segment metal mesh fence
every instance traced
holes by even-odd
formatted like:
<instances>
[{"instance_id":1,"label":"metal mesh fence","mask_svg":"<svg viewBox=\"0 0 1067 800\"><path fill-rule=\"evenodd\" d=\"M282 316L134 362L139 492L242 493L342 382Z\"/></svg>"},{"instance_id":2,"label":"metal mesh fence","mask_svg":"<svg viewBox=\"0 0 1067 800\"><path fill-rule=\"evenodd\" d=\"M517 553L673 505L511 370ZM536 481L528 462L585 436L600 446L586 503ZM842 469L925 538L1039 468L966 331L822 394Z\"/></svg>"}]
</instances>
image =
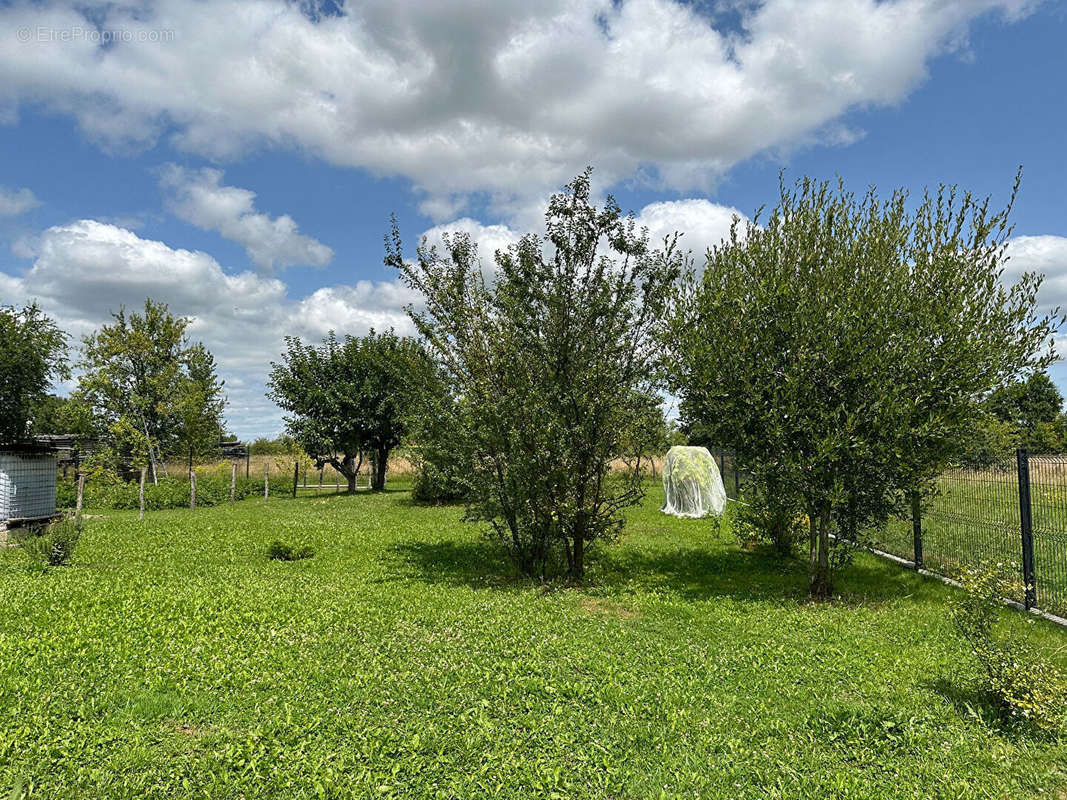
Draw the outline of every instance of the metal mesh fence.
<instances>
[{"instance_id":1,"label":"metal mesh fence","mask_svg":"<svg viewBox=\"0 0 1067 800\"><path fill-rule=\"evenodd\" d=\"M1021 450L1013 457L979 469L953 468L941 474L933 491L913 507L911 516L892 520L883 528L866 533L869 543L876 549L947 577L957 577L965 567L998 565L1003 576L1014 589L1012 599L1031 607L1067 618L1067 455L1031 455ZM728 497L736 500L746 484L744 473L737 470L734 455L730 450L712 449L723 475Z\"/></svg>"},{"instance_id":2,"label":"metal mesh fence","mask_svg":"<svg viewBox=\"0 0 1067 800\"><path fill-rule=\"evenodd\" d=\"M922 543L923 567L951 577L957 576L962 568L979 564L1001 564L1004 577L1020 581L1022 560L1018 470L1015 462L994 464L983 470L957 469L946 471L939 479L936 491L925 503L922 518ZM1023 596L1012 598L1023 602Z\"/></svg>"},{"instance_id":3,"label":"metal mesh fence","mask_svg":"<svg viewBox=\"0 0 1067 800\"><path fill-rule=\"evenodd\" d=\"M1063 455L1029 456L1030 495L1032 518L1033 558L1035 601L1037 607L1067 617L1067 456Z\"/></svg>"}]
</instances>

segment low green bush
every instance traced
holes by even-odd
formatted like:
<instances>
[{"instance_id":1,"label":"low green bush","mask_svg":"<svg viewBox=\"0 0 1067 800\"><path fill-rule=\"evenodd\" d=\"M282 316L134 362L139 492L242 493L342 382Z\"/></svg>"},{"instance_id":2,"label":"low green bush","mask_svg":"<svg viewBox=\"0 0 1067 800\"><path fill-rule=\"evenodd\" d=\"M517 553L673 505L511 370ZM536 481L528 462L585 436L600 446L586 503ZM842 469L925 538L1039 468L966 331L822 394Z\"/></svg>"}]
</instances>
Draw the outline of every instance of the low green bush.
<instances>
[{"instance_id":1,"label":"low green bush","mask_svg":"<svg viewBox=\"0 0 1067 800\"><path fill-rule=\"evenodd\" d=\"M295 546L275 540L268 546L267 553L268 557L273 560L286 561L295 561L313 557L315 553L314 549L309 546Z\"/></svg>"},{"instance_id":2,"label":"low green bush","mask_svg":"<svg viewBox=\"0 0 1067 800\"><path fill-rule=\"evenodd\" d=\"M796 506L785 503L776 497L774 502L769 502L765 492L752 492L744 494L743 502L739 503L733 526L733 530L740 546L748 548L760 544L770 544L779 555L787 556L791 554L796 543L805 541L808 534L806 517Z\"/></svg>"},{"instance_id":3,"label":"low green bush","mask_svg":"<svg viewBox=\"0 0 1067 800\"><path fill-rule=\"evenodd\" d=\"M73 518L63 520L38 528L29 527L21 530L17 540L29 559L32 567L41 569L68 565L72 562L74 551L82 534L83 525L81 521Z\"/></svg>"},{"instance_id":4,"label":"low green bush","mask_svg":"<svg viewBox=\"0 0 1067 800\"><path fill-rule=\"evenodd\" d=\"M415 500L425 503L438 504L463 502L469 498L471 488L465 475L470 473L462 463L450 463L444 459L434 461L424 459L419 462L411 494Z\"/></svg>"},{"instance_id":5,"label":"low green bush","mask_svg":"<svg viewBox=\"0 0 1067 800\"><path fill-rule=\"evenodd\" d=\"M1017 587L1010 586L1004 578L1004 565L964 569L959 577L964 590L960 599L954 603L950 611L956 630L967 643L981 670L980 691L992 704L1006 723L1026 724L1046 733L1060 732L1067 721L1067 678L1052 664L1042 658L1020 634L998 635L996 623L1001 613L1000 597L1012 596Z\"/></svg>"}]
</instances>

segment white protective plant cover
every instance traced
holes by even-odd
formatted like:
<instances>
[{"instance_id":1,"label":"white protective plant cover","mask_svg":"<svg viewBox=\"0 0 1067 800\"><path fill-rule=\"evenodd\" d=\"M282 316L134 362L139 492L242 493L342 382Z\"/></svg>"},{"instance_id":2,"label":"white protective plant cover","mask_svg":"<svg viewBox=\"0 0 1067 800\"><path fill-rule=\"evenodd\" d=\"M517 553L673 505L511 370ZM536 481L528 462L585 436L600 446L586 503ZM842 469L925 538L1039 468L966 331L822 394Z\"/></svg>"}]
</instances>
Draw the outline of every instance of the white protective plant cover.
<instances>
[{"instance_id":1,"label":"white protective plant cover","mask_svg":"<svg viewBox=\"0 0 1067 800\"><path fill-rule=\"evenodd\" d=\"M725 509L726 499L725 489L717 464L708 450L704 447L672 446L666 455L662 473L666 500L662 512L676 516L698 518L710 514L721 515Z\"/></svg>"}]
</instances>

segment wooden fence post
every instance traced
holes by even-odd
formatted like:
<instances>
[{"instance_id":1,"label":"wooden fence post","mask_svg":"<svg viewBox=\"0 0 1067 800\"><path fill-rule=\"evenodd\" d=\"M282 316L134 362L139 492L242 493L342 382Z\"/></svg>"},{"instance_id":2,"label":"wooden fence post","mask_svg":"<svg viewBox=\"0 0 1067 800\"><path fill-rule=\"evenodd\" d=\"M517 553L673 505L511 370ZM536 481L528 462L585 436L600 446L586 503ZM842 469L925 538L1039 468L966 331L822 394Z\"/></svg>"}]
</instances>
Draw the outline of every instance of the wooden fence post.
<instances>
[{"instance_id":1,"label":"wooden fence post","mask_svg":"<svg viewBox=\"0 0 1067 800\"><path fill-rule=\"evenodd\" d=\"M237 463L235 460L232 464L231 484L230 491L230 503L233 504L235 503L235 489L236 483Z\"/></svg>"},{"instance_id":2,"label":"wooden fence post","mask_svg":"<svg viewBox=\"0 0 1067 800\"><path fill-rule=\"evenodd\" d=\"M265 480L264 495L264 499L269 499L269 479L270 465L268 461L265 465Z\"/></svg>"},{"instance_id":3,"label":"wooden fence post","mask_svg":"<svg viewBox=\"0 0 1067 800\"><path fill-rule=\"evenodd\" d=\"M299 463L297 460L294 464L294 471L293 482L292 495L294 499L297 497L298 484L299 478Z\"/></svg>"},{"instance_id":4,"label":"wooden fence post","mask_svg":"<svg viewBox=\"0 0 1067 800\"><path fill-rule=\"evenodd\" d=\"M143 520L145 513L145 486L147 469L143 466L140 470L139 495L139 520Z\"/></svg>"},{"instance_id":5,"label":"wooden fence post","mask_svg":"<svg viewBox=\"0 0 1067 800\"><path fill-rule=\"evenodd\" d=\"M76 505L76 517L80 517L82 510L83 504L84 482L85 478L84 474L79 471L78 476L77 496Z\"/></svg>"},{"instance_id":6,"label":"wooden fence post","mask_svg":"<svg viewBox=\"0 0 1067 800\"><path fill-rule=\"evenodd\" d=\"M250 449L246 448L246 479L250 478Z\"/></svg>"},{"instance_id":7,"label":"wooden fence post","mask_svg":"<svg viewBox=\"0 0 1067 800\"><path fill-rule=\"evenodd\" d=\"M189 472L190 484L190 509L192 510L196 508L196 476L195 469L190 468Z\"/></svg>"}]
</instances>

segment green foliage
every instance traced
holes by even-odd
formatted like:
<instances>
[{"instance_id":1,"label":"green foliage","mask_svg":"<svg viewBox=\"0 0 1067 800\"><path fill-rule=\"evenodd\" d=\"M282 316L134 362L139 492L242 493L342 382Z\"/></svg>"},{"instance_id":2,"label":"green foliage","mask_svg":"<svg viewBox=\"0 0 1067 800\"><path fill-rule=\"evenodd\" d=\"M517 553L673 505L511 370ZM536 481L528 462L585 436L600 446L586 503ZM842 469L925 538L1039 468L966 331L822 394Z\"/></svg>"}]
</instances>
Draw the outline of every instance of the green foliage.
<instances>
[{"instance_id":1,"label":"green foliage","mask_svg":"<svg viewBox=\"0 0 1067 800\"><path fill-rule=\"evenodd\" d=\"M298 455L304 452L298 443L290 436L283 435L272 439L261 437L254 440L249 446L249 454L254 455L269 455L273 456L288 455Z\"/></svg>"},{"instance_id":2,"label":"green foliage","mask_svg":"<svg viewBox=\"0 0 1067 800\"><path fill-rule=\"evenodd\" d=\"M96 432L91 407L77 397L61 397L49 394L40 398L34 407L30 430L37 435L74 435L79 443L83 443L95 438Z\"/></svg>"},{"instance_id":3,"label":"green foliage","mask_svg":"<svg viewBox=\"0 0 1067 800\"><path fill-rule=\"evenodd\" d=\"M68 518L47 525L42 528L31 527L20 529L17 541L29 559L31 567L38 570L69 565L72 561L74 552L82 533L83 527L81 520Z\"/></svg>"},{"instance_id":4,"label":"green foliage","mask_svg":"<svg viewBox=\"0 0 1067 800\"><path fill-rule=\"evenodd\" d=\"M978 399L1017 375L1045 368L1053 358L1046 345L1062 320L1037 314L1036 297L1041 277L1026 273L1010 288L1000 282L1009 229L1008 211L990 212L989 204L947 187L925 195L914 209L902 190L882 200L873 189L859 200L839 186L802 179L791 188L782 184L780 202L767 218L734 225L729 238L709 252L704 272L689 271L678 291L669 333L673 390L682 398L681 415L716 443L734 447L760 491L802 505L810 520L809 546L812 595L826 597L832 590L832 542L854 540L862 528L878 526L903 507L909 492L927 483L956 455L978 412Z\"/></svg>"},{"instance_id":5,"label":"green foliage","mask_svg":"<svg viewBox=\"0 0 1067 800\"><path fill-rule=\"evenodd\" d=\"M298 546L291 545L278 540L273 540L267 549L267 554L269 559L283 561L296 561L310 558L315 555L315 549L308 545Z\"/></svg>"},{"instance_id":6,"label":"green foliage","mask_svg":"<svg viewBox=\"0 0 1067 800\"><path fill-rule=\"evenodd\" d=\"M965 592L951 607L951 615L957 632L967 643L981 671L981 691L995 707L1006 722L1026 724L1046 733L1061 732L1067 722L1067 677L1032 647L1028 641L1015 632L1006 636L998 636L996 630L1001 614L1000 597L1018 596L1016 589L1004 580L1005 566L1001 564L963 570L959 578Z\"/></svg>"},{"instance_id":7,"label":"green foliage","mask_svg":"<svg viewBox=\"0 0 1067 800\"><path fill-rule=\"evenodd\" d=\"M441 390L426 392L420 403L420 411L414 424L413 437L416 443L411 452L416 464L416 473L412 493L414 499L426 503L452 503L469 500L473 495L472 475L474 468L469 449L455 441L460 417L459 403L442 386Z\"/></svg>"},{"instance_id":8,"label":"green foliage","mask_svg":"<svg viewBox=\"0 0 1067 800\"><path fill-rule=\"evenodd\" d=\"M970 659L968 646L951 634L945 610L957 591L865 554L838 580L842 603L806 604L806 570L800 562L740 551L728 530L715 539L707 522L664 517L660 488L651 485L645 503L627 510L626 537L592 554L586 588L547 592L537 581L515 579L510 563L451 507L418 506L401 492L284 498L154 514L139 522L135 511L88 518L74 568L55 569L44 581L27 572L18 547L0 552L0 797L22 779L36 798L250 798L265 800L482 798L589 800L667 798L924 800L928 798L1057 798L1067 776L1067 742L991 726L974 692L939 678ZM274 539L314 546L316 557L294 564L267 562L265 550ZM1039 623L1034 644L1067 667L1064 631ZM1002 625L1023 624L1012 611Z\"/></svg>"},{"instance_id":9,"label":"green foliage","mask_svg":"<svg viewBox=\"0 0 1067 800\"><path fill-rule=\"evenodd\" d=\"M125 481L104 475L87 482L84 490L83 503L87 509L139 509L139 482ZM190 500L190 483L187 476L175 477L160 477L158 483L145 482L145 504L147 510L188 508ZM228 468L224 470L197 469L197 506L211 506L229 503L231 476ZM238 476L235 488L235 499L242 500L251 497L263 497L264 479ZM76 483L60 480L57 484L57 508L74 508L76 503Z\"/></svg>"},{"instance_id":10,"label":"green foliage","mask_svg":"<svg viewBox=\"0 0 1067 800\"><path fill-rule=\"evenodd\" d=\"M199 344L189 344L185 334L191 320L172 316L165 304L146 299L143 314L127 314L124 308L112 315L114 322L85 337L80 367L83 371L75 398L92 408L97 432L104 437L108 447L97 456L102 465L114 469L164 461L168 455L207 452L219 441L223 430L222 412L225 404L222 382L217 379L213 357Z\"/></svg>"},{"instance_id":11,"label":"green foliage","mask_svg":"<svg viewBox=\"0 0 1067 800\"><path fill-rule=\"evenodd\" d=\"M59 330L53 321L42 313L35 303L21 309L0 305L0 442L21 442L34 432L28 429L34 410L43 399L52 381L68 377L66 334Z\"/></svg>"},{"instance_id":12,"label":"green foliage","mask_svg":"<svg viewBox=\"0 0 1067 800\"><path fill-rule=\"evenodd\" d=\"M1019 429L1011 423L1003 421L986 412L978 415L972 428L965 434L960 452L957 458L958 463L962 466L978 469L984 469L996 465L1009 464L1014 458L1016 449L1022 445Z\"/></svg>"},{"instance_id":13,"label":"green foliage","mask_svg":"<svg viewBox=\"0 0 1067 800\"><path fill-rule=\"evenodd\" d=\"M368 336L339 339L331 332L320 346L307 345L293 337L286 337L286 350L280 363L271 363L270 396L286 412L287 431L320 466L329 463L348 480L349 492L354 492L357 475L367 452L373 461L372 489L384 489L389 453L400 444L408 430L423 389L432 372L432 364L419 343L410 337L401 337L390 331L379 335L372 331Z\"/></svg>"},{"instance_id":14,"label":"green foliage","mask_svg":"<svg viewBox=\"0 0 1067 800\"><path fill-rule=\"evenodd\" d=\"M770 495L753 487L744 494L735 514L733 528L738 541L742 546L749 547L759 544L769 544L780 556L792 555L795 545L807 536L809 521L798 503L789 504L789 496Z\"/></svg>"},{"instance_id":15,"label":"green foliage","mask_svg":"<svg viewBox=\"0 0 1067 800\"><path fill-rule=\"evenodd\" d=\"M406 260L395 222L386 260L424 300L425 311L412 312L413 320L445 374L458 405L446 446L456 451L459 464L471 464L468 519L488 523L491 536L503 544L524 573L544 575L562 570L579 579L583 574L586 545L616 536L623 526L622 509L639 501L643 492L637 467L608 480L613 460L642 455L652 447L652 409L658 411L655 332L670 284L678 274L682 257L671 242L657 252L610 198L602 210L591 205L588 171L550 200L546 217L546 241L531 233L505 251L497 251L495 279L486 281L474 242L462 232L445 238L445 253L423 243L414 262Z\"/></svg>"},{"instance_id":16,"label":"green foliage","mask_svg":"<svg viewBox=\"0 0 1067 800\"><path fill-rule=\"evenodd\" d=\"M979 413L971 431L965 437L958 460L964 466L982 468L1012 459L1017 448L1025 448L1034 454L1067 452L1067 417L1062 413L1063 399L1059 391L1045 372L1035 372L1026 379L999 387L979 404Z\"/></svg>"},{"instance_id":17,"label":"green foliage","mask_svg":"<svg viewBox=\"0 0 1067 800\"><path fill-rule=\"evenodd\" d=\"M1058 389L1045 372L1039 371L1031 374L1024 380L996 388L985 401L985 406L993 416L1004 422L1012 423L1024 429L1031 430L1041 423L1054 423L1063 409L1063 398Z\"/></svg>"}]
</instances>

